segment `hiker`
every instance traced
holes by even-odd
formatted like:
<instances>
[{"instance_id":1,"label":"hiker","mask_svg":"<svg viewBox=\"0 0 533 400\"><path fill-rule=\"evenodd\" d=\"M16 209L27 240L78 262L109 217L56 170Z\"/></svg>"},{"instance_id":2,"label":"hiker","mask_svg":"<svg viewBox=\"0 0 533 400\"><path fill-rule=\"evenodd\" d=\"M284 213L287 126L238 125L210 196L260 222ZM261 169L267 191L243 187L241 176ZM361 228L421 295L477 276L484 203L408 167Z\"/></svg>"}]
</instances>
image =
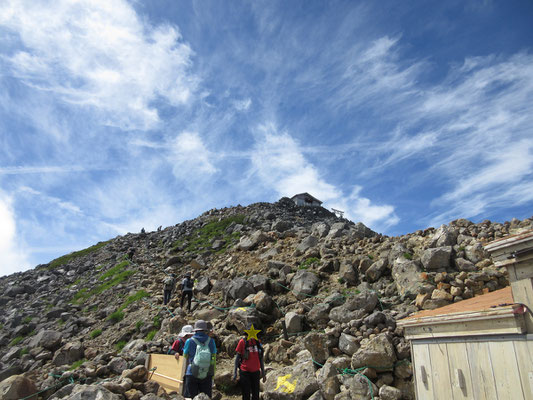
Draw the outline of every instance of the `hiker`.
<instances>
[{"instance_id":1,"label":"hiker","mask_svg":"<svg viewBox=\"0 0 533 400\"><path fill-rule=\"evenodd\" d=\"M249 330L245 330L247 337L239 340L236 351L233 380L237 381L237 370L239 370L239 382L241 387L243 400L259 400L260 380L261 377L265 383L266 379L264 368L263 357L263 348L257 336L258 330L256 330L252 324Z\"/></svg>"},{"instance_id":2,"label":"hiker","mask_svg":"<svg viewBox=\"0 0 533 400\"><path fill-rule=\"evenodd\" d=\"M183 310L184 300L185 302L185 297L188 297L188 312L192 311L191 310L191 305L193 290L194 282L191 277L191 272L186 272L185 277L182 282L182 286L181 291L182 289L181 302L181 307Z\"/></svg>"},{"instance_id":3,"label":"hiker","mask_svg":"<svg viewBox=\"0 0 533 400\"><path fill-rule=\"evenodd\" d=\"M193 336L194 332L193 331L193 325L184 325L178 335L178 339L173 343L168 353L168 354L175 355L176 360L183 355L183 350L187 339Z\"/></svg>"},{"instance_id":4,"label":"hiker","mask_svg":"<svg viewBox=\"0 0 533 400\"><path fill-rule=\"evenodd\" d=\"M130 248L129 249L129 250L127 254L129 260L132 261L133 261L133 257L135 253L135 249L132 247Z\"/></svg>"},{"instance_id":5,"label":"hiker","mask_svg":"<svg viewBox=\"0 0 533 400\"><path fill-rule=\"evenodd\" d=\"M164 283L164 305L165 305L170 301L173 289L174 289L175 283L175 278L176 276L173 272L171 275L166 277L163 283Z\"/></svg>"},{"instance_id":6,"label":"hiker","mask_svg":"<svg viewBox=\"0 0 533 400\"><path fill-rule=\"evenodd\" d=\"M212 393L212 379L214 374L216 359L216 348L215 341L208 336L208 326L206 321L202 320L197 320L194 326L194 335L186 341L183 353L187 360L187 366L184 381L184 391L183 396L187 398L193 398L200 393L206 393L211 399Z\"/></svg>"}]
</instances>

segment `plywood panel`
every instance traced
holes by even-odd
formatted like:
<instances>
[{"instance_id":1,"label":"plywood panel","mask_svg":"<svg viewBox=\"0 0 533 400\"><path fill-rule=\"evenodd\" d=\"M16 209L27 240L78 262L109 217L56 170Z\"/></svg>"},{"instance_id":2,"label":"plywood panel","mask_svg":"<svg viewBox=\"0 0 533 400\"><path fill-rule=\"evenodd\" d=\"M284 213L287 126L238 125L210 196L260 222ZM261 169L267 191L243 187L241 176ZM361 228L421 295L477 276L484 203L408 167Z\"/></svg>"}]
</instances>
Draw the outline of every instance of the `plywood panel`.
<instances>
[{"instance_id":1,"label":"plywood panel","mask_svg":"<svg viewBox=\"0 0 533 400\"><path fill-rule=\"evenodd\" d=\"M150 370L155 367L155 371L149 373L150 380L153 380L157 382L168 392L175 391L181 394L182 390L184 371L185 373L185 357L181 357L177 361L174 355L150 354L147 363L147 368Z\"/></svg>"},{"instance_id":2,"label":"plywood panel","mask_svg":"<svg viewBox=\"0 0 533 400\"><path fill-rule=\"evenodd\" d=\"M492 400L498 400L494 375L489 349L489 344L486 342L467 342L466 346L469 362L472 381L475 386L474 399Z\"/></svg>"},{"instance_id":3,"label":"plywood panel","mask_svg":"<svg viewBox=\"0 0 533 400\"><path fill-rule=\"evenodd\" d=\"M477 399L473 389L472 377L470 371L470 366L466 347L466 343L448 343L446 344L449 362L449 372L452 383L451 389L452 389L453 400L463 400Z\"/></svg>"},{"instance_id":4,"label":"plywood panel","mask_svg":"<svg viewBox=\"0 0 533 400\"><path fill-rule=\"evenodd\" d=\"M514 342L514 347L517 358L518 366L518 370L521 382L523 392L526 399L533 399L533 341L528 341L523 340Z\"/></svg>"},{"instance_id":5,"label":"plywood panel","mask_svg":"<svg viewBox=\"0 0 533 400\"><path fill-rule=\"evenodd\" d=\"M417 400L433 399L433 389L431 361L429 351L429 344L419 344L412 341L413 366L415 375Z\"/></svg>"},{"instance_id":6,"label":"plywood panel","mask_svg":"<svg viewBox=\"0 0 533 400\"><path fill-rule=\"evenodd\" d=\"M517 400L524 399L518 368L514 346L512 341L490 341L488 345L492 362L493 370L498 398L503 399L509 398L510 399Z\"/></svg>"},{"instance_id":7,"label":"plywood panel","mask_svg":"<svg viewBox=\"0 0 533 400\"><path fill-rule=\"evenodd\" d=\"M434 385L433 398L437 400L448 400L452 399L451 381L448 362L447 348L445 343L429 344L429 348L432 370L432 377Z\"/></svg>"}]
</instances>

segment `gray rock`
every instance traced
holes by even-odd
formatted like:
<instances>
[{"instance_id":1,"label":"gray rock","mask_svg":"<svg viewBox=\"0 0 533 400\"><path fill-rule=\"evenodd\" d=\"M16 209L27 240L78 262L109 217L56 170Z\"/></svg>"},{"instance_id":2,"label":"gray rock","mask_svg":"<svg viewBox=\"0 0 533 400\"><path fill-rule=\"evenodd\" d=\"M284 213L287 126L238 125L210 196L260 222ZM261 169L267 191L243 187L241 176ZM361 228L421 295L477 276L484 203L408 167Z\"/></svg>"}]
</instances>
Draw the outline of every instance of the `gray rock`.
<instances>
[{"instance_id":1,"label":"gray rock","mask_svg":"<svg viewBox=\"0 0 533 400\"><path fill-rule=\"evenodd\" d=\"M355 319L360 319L368 313L374 310L378 303L378 296L373 292L366 291L347 299L346 303L341 306L333 308L330 312L329 316L332 321L343 323L347 323Z\"/></svg>"},{"instance_id":2,"label":"gray rock","mask_svg":"<svg viewBox=\"0 0 533 400\"><path fill-rule=\"evenodd\" d=\"M72 342L67 344L55 352L52 363L57 366L65 365L69 365L83 358L84 352L83 345L79 342Z\"/></svg>"},{"instance_id":3,"label":"gray rock","mask_svg":"<svg viewBox=\"0 0 533 400\"><path fill-rule=\"evenodd\" d=\"M254 303L258 311L269 314L272 313L274 305L274 301L273 301L272 297L265 292L263 291L259 291L254 297Z\"/></svg>"},{"instance_id":4,"label":"gray rock","mask_svg":"<svg viewBox=\"0 0 533 400\"><path fill-rule=\"evenodd\" d=\"M208 295L212 288L213 287L209 278L204 276L199 279L195 286L196 291L203 294Z\"/></svg>"},{"instance_id":5,"label":"gray rock","mask_svg":"<svg viewBox=\"0 0 533 400\"><path fill-rule=\"evenodd\" d=\"M370 367L374 368L377 367L382 371L388 369L392 369L397 358L394 347L390 340L386 334L380 334L375 337L367 341L363 341L361 344L361 348L353 355L351 363L352 369L356 369L362 367Z\"/></svg>"},{"instance_id":6,"label":"gray rock","mask_svg":"<svg viewBox=\"0 0 533 400\"><path fill-rule=\"evenodd\" d=\"M322 327L326 326L329 321L329 313L331 306L326 303L320 303L313 306L313 308L309 311L307 320L308 319L309 323L315 327Z\"/></svg>"},{"instance_id":7,"label":"gray rock","mask_svg":"<svg viewBox=\"0 0 533 400\"><path fill-rule=\"evenodd\" d=\"M387 271L388 263L388 258L384 258L377 261L370 266L365 273L366 278L368 282L375 282Z\"/></svg>"},{"instance_id":8,"label":"gray rock","mask_svg":"<svg viewBox=\"0 0 533 400\"><path fill-rule=\"evenodd\" d=\"M228 284L226 295L230 298L235 300L238 299L245 299L248 295L256 293L252 284L248 281L242 278L235 278Z\"/></svg>"},{"instance_id":9,"label":"gray rock","mask_svg":"<svg viewBox=\"0 0 533 400\"><path fill-rule=\"evenodd\" d=\"M313 362L310 357L306 360L296 362L291 366L277 369L268 374L263 393L264 400L305 400L319 389L318 383L315 377L315 368Z\"/></svg>"},{"instance_id":10,"label":"gray rock","mask_svg":"<svg viewBox=\"0 0 533 400\"><path fill-rule=\"evenodd\" d=\"M278 220L273 223L271 229L278 232L284 232L292 228L293 227L293 223L283 220Z\"/></svg>"},{"instance_id":11,"label":"gray rock","mask_svg":"<svg viewBox=\"0 0 533 400\"><path fill-rule=\"evenodd\" d=\"M339 349L345 354L352 356L360 347L359 343L355 337L344 333L341 333L340 337L339 338Z\"/></svg>"},{"instance_id":12,"label":"gray rock","mask_svg":"<svg viewBox=\"0 0 533 400\"><path fill-rule=\"evenodd\" d=\"M303 254L308 250L314 247L319 243L319 239L317 237L313 236L308 236L297 246L296 250L301 254Z\"/></svg>"},{"instance_id":13,"label":"gray rock","mask_svg":"<svg viewBox=\"0 0 533 400\"><path fill-rule=\"evenodd\" d=\"M326 237L329 232L330 228L328 224L324 222L319 222L321 223L317 223L313 224L312 229L312 234L318 238L322 238Z\"/></svg>"},{"instance_id":14,"label":"gray rock","mask_svg":"<svg viewBox=\"0 0 533 400\"><path fill-rule=\"evenodd\" d=\"M261 244L271 240L271 238L262 231L259 230L255 232L250 236L246 236L242 237L237 247L241 249L246 251L253 250Z\"/></svg>"},{"instance_id":15,"label":"gray rock","mask_svg":"<svg viewBox=\"0 0 533 400\"><path fill-rule=\"evenodd\" d=\"M127 361L121 357L113 357L109 363L108 362L107 366L109 370L118 375L122 374L123 371L127 369L128 365Z\"/></svg>"},{"instance_id":16,"label":"gray rock","mask_svg":"<svg viewBox=\"0 0 533 400\"><path fill-rule=\"evenodd\" d=\"M443 247L431 248L425 250L422 255L421 261L424 266L426 270L431 271L431 270L444 269L449 267L452 253L453 250L451 246L447 246Z\"/></svg>"},{"instance_id":17,"label":"gray rock","mask_svg":"<svg viewBox=\"0 0 533 400\"><path fill-rule=\"evenodd\" d=\"M372 397L372 393L378 393L378 388L372 383L367 379L361 375L356 375L346 381L345 384L349 389L349 392L352 397L350 399L366 400L370 400Z\"/></svg>"},{"instance_id":18,"label":"gray rock","mask_svg":"<svg viewBox=\"0 0 533 400\"><path fill-rule=\"evenodd\" d=\"M321 364L325 363L329 356L329 349L330 341L328 335L321 333L314 332L305 336L303 340L305 348L311 353L312 359Z\"/></svg>"},{"instance_id":19,"label":"gray rock","mask_svg":"<svg viewBox=\"0 0 533 400\"><path fill-rule=\"evenodd\" d=\"M470 272L475 271L476 269L475 265L471 262L463 258L457 258L454 260L456 268L461 271Z\"/></svg>"},{"instance_id":20,"label":"gray rock","mask_svg":"<svg viewBox=\"0 0 533 400\"><path fill-rule=\"evenodd\" d=\"M342 262L340 265L339 274L339 278L343 279L346 282L350 285L354 286L358 284L359 283L358 274L357 270L355 269L351 263L347 262Z\"/></svg>"},{"instance_id":21,"label":"gray rock","mask_svg":"<svg viewBox=\"0 0 533 400\"><path fill-rule=\"evenodd\" d=\"M285 322L287 330L290 333L298 333L303 331L304 316L291 311L292 312L288 312L285 316Z\"/></svg>"},{"instance_id":22,"label":"gray rock","mask_svg":"<svg viewBox=\"0 0 533 400\"><path fill-rule=\"evenodd\" d=\"M429 247L435 247L452 246L456 244L458 233L456 230L445 225L441 225L443 226L439 227L430 240Z\"/></svg>"},{"instance_id":23,"label":"gray rock","mask_svg":"<svg viewBox=\"0 0 533 400\"><path fill-rule=\"evenodd\" d=\"M422 280L421 275L422 270L417 262L415 261L408 260L400 256L395 262L392 269L392 276L396 285L399 294L410 298L414 299L426 283Z\"/></svg>"},{"instance_id":24,"label":"gray rock","mask_svg":"<svg viewBox=\"0 0 533 400\"><path fill-rule=\"evenodd\" d=\"M77 385L73 387L72 394L62 399L64 400L121 400L122 396L111 392L100 385Z\"/></svg>"},{"instance_id":25,"label":"gray rock","mask_svg":"<svg viewBox=\"0 0 533 400\"><path fill-rule=\"evenodd\" d=\"M311 272L308 272L304 270L299 270L296 274L292 280L291 284L291 288L294 294L297 298L301 300L305 299L314 294L317 288L319 281L319 279L317 275Z\"/></svg>"},{"instance_id":26,"label":"gray rock","mask_svg":"<svg viewBox=\"0 0 533 400\"><path fill-rule=\"evenodd\" d=\"M29 348L40 347L53 351L57 349L61 345L62 335L60 332L49 330L42 330L37 333L37 335L33 337L28 346Z\"/></svg>"},{"instance_id":27,"label":"gray rock","mask_svg":"<svg viewBox=\"0 0 533 400\"><path fill-rule=\"evenodd\" d=\"M248 278L248 280L252 285L254 289L256 292L268 290L269 286L269 279L263 275L256 274Z\"/></svg>"},{"instance_id":28,"label":"gray rock","mask_svg":"<svg viewBox=\"0 0 533 400\"><path fill-rule=\"evenodd\" d=\"M401 400L403 395L401 390L391 386L383 385L379 390L379 395L381 400Z\"/></svg>"},{"instance_id":29,"label":"gray rock","mask_svg":"<svg viewBox=\"0 0 533 400\"><path fill-rule=\"evenodd\" d=\"M28 378L21 375L13 375L4 380L0 384L0 396L2 400L16 400L24 398L33 394L39 391L33 381Z\"/></svg>"}]
</instances>

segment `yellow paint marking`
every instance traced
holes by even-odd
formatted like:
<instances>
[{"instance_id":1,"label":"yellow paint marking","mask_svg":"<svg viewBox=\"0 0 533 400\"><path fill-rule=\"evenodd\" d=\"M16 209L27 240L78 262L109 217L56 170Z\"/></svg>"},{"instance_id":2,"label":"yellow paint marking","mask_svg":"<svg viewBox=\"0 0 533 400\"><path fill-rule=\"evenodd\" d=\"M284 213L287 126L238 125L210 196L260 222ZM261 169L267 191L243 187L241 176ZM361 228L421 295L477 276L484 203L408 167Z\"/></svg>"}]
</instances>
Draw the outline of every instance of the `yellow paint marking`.
<instances>
[{"instance_id":1,"label":"yellow paint marking","mask_svg":"<svg viewBox=\"0 0 533 400\"><path fill-rule=\"evenodd\" d=\"M280 391L287 393L293 393L296 387L297 381L297 379L294 379L292 383L288 380L293 376L290 374L280 377L278 377L277 381L277 385L275 389L276 390L280 389Z\"/></svg>"}]
</instances>

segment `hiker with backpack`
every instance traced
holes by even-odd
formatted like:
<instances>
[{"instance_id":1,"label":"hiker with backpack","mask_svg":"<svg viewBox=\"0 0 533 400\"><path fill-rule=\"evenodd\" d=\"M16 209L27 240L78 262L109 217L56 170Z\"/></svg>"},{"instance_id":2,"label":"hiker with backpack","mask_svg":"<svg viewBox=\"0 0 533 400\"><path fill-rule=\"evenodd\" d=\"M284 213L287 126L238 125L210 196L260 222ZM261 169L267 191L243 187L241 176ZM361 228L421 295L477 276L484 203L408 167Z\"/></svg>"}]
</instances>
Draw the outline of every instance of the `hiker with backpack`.
<instances>
[{"instance_id":1,"label":"hiker with backpack","mask_svg":"<svg viewBox=\"0 0 533 400\"><path fill-rule=\"evenodd\" d=\"M237 370L239 370L239 382L241 387L243 400L259 400L260 382L261 377L265 383L266 377L264 369L263 354L263 348L257 336L260 331L255 329L253 325L246 331L248 337L240 339L237 346L233 379L235 382L237 379Z\"/></svg>"},{"instance_id":2,"label":"hiker with backpack","mask_svg":"<svg viewBox=\"0 0 533 400\"><path fill-rule=\"evenodd\" d=\"M191 277L191 273L189 272L185 274L185 277L182 282L182 286L181 291L182 289L181 302L181 307L183 310L184 300L185 302L185 297L188 297L188 312L192 311L191 310L191 305L194 283L194 282Z\"/></svg>"},{"instance_id":3,"label":"hiker with backpack","mask_svg":"<svg viewBox=\"0 0 533 400\"><path fill-rule=\"evenodd\" d=\"M208 326L206 321L198 320L194 326L194 335L186 341L183 354L187 359L187 366L184 381L184 397L189 398L193 398L200 393L204 393L211 397L212 395L212 380L215 371L216 353L217 352L215 342L212 338L208 336Z\"/></svg>"},{"instance_id":4,"label":"hiker with backpack","mask_svg":"<svg viewBox=\"0 0 533 400\"><path fill-rule=\"evenodd\" d=\"M174 341L168 353L168 354L175 355L176 360L183 355L183 351L186 341L194 334L192 325L184 325L178 335L178 339Z\"/></svg>"},{"instance_id":5,"label":"hiker with backpack","mask_svg":"<svg viewBox=\"0 0 533 400\"><path fill-rule=\"evenodd\" d=\"M166 277L163 283L164 283L164 305L165 305L169 302L171 298L172 292L174 290L175 282L175 275L173 272L171 275Z\"/></svg>"}]
</instances>

